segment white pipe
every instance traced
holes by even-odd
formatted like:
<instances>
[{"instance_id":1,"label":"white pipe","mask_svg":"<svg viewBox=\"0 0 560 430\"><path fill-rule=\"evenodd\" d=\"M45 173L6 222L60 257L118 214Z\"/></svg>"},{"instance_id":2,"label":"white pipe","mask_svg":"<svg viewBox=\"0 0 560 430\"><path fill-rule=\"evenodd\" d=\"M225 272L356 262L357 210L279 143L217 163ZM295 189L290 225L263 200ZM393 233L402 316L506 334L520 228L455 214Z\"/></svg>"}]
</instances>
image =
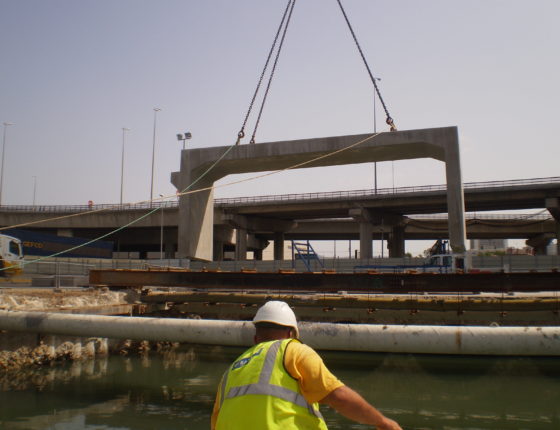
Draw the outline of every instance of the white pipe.
<instances>
[{"instance_id":1,"label":"white pipe","mask_svg":"<svg viewBox=\"0 0 560 430\"><path fill-rule=\"evenodd\" d=\"M302 336L310 346L320 349L373 352L417 353L438 354L481 355L547 356L560 356L560 327L516 327L403 325L334 324L309 323L301 326Z\"/></svg>"},{"instance_id":2,"label":"white pipe","mask_svg":"<svg viewBox=\"0 0 560 430\"><path fill-rule=\"evenodd\" d=\"M302 341L317 349L351 351L475 355L560 356L560 327L517 327L382 325L316 323L301 322L300 329ZM123 317L32 312L0 311L0 330L32 332L85 337L89 336L110 338L193 343L230 346L247 346L252 344L254 329L251 322L162 318Z\"/></svg>"},{"instance_id":3,"label":"white pipe","mask_svg":"<svg viewBox=\"0 0 560 430\"><path fill-rule=\"evenodd\" d=\"M117 339L126 339L179 342L222 345L231 346L252 344L253 334L252 323L234 321L161 318L127 317L35 312L0 311L0 330L17 331L85 337L101 337Z\"/></svg>"}]
</instances>

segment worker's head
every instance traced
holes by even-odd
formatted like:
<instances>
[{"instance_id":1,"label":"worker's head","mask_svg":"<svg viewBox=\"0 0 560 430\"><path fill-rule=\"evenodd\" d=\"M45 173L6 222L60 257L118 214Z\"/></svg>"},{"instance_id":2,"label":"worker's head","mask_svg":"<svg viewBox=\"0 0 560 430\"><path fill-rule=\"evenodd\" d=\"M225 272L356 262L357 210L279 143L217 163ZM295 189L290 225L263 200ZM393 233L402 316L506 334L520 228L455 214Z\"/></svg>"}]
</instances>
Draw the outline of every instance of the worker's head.
<instances>
[{"instance_id":1,"label":"worker's head","mask_svg":"<svg viewBox=\"0 0 560 430\"><path fill-rule=\"evenodd\" d=\"M254 339L256 343L272 340L294 338L298 338L299 334L297 322L295 314L287 303L280 301L269 301L259 308L253 320L256 330L255 338Z\"/></svg>"}]
</instances>

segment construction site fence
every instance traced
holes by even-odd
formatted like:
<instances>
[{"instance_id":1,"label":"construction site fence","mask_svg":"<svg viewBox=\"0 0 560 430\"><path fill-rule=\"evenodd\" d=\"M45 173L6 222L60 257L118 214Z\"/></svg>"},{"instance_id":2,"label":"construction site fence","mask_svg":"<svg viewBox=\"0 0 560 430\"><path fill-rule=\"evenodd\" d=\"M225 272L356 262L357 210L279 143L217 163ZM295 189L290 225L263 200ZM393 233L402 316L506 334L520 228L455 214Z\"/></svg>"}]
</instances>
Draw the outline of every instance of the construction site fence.
<instances>
[{"instance_id":1,"label":"construction site fence","mask_svg":"<svg viewBox=\"0 0 560 430\"><path fill-rule=\"evenodd\" d=\"M203 262L184 259L141 260L137 259L105 259L59 258L34 262L32 257L27 257L23 270L23 274L31 276L38 275L88 275L90 269L120 269L135 270L178 268L190 269L195 271L210 270L231 271L235 272L251 270L262 272L294 271L303 272L309 271L302 260L256 260ZM481 270L516 272L560 270L560 256L554 255L531 256L525 255L505 255L501 256L472 256L472 267ZM332 271L339 273L349 273L375 270L375 266L383 266L387 272L387 266L398 267L400 271L406 270L406 266L422 266L428 259L403 257L398 258L347 259L337 258L328 258L308 261L310 268L313 272Z\"/></svg>"}]
</instances>

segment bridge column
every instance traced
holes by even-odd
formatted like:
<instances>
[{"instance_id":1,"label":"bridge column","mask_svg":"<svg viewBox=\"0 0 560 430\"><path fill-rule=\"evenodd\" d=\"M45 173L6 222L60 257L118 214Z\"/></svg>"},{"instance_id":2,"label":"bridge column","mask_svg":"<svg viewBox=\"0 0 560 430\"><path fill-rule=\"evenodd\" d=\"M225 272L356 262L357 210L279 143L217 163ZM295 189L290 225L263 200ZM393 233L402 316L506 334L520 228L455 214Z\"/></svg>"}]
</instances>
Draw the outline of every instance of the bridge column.
<instances>
[{"instance_id":1,"label":"bridge column","mask_svg":"<svg viewBox=\"0 0 560 430\"><path fill-rule=\"evenodd\" d=\"M466 226L464 216L465 208L463 187L460 160L458 130L455 128L446 130L447 138L447 143L445 146L445 161L447 188L447 196L448 216L449 222L448 226L449 230L449 243L451 248L454 253L464 253L466 250Z\"/></svg>"},{"instance_id":2,"label":"bridge column","mask_svg":"<svg viewBox=\"0 0 560 430\"><path fill-rule=\"evenodd\" d=\"M360 222L359 226L360 240L360 259L371 259L373 255L372 242L373 226L368 222Z\"/></svg>"},{"instance_id":3,"label":"bridge column","mask_svg":"<svg viewBox=\"0 0 560 430\"><path fill-rule=\"evenodd\" d=\"M237 228L236 231L235 257L236 260L241 261L247 259L247 230L241 228Z\"/></svg>"},{"instance_id":4,"label":"bridge column","mask_svg":"<svg viewBox=\"0 0 560 430\"><path fill-rule=\"evenodd\" d=\"M236 229L236 247L236 251L239 248L242 255L242 259L246 259L246 254L248 247L256 251L255 256L258 256L260 251L262 256L262 249L269 245L267 241L261 239L254 233L261 232L274 232L274 259L282 260L284 256L283 252L284 248L284 232L292 229L298 224L293 221L271 218L251 217L235 214L226 213L222 215L222 220ZM247 238L247 232L251 232L250 241L250 245ZM239 259L236 252L236 259ZM240 249L237 244L241 244ZM238 235L242 235L241 239Z\"/></svg>"},{"instance_id":5,"label":"bridge column","mask_svg":"<svg viewBox=\"0 0 560 430\"><path fill-rule=\"evenodd\" d=\"M178 257L210 261L213 256L214 201L213 196L213 185L216 178L209 175L203 176L203 172L197 170L204 158L199 152L183 150L181 154L181 170L172 174L172 183L180 193L190 187L187 191L204 190L204 191L181 195L179 199L178 224Z\"/></svg>"},{"instance_id":6,"label":"bridge column","mask_svg":"<svg viewBox=\"0 0 560 430\"><path fill-rule=\"evenodd\" d=\"M405 236L404 238L405 227L401 225L395 225L391 227L391 231L390 236L388 241L389 257L392 258L400 258L404 257L405 253Z\"/></svg>"},{"instance_id":7,"label":"bridge column","mask_svg":"<svg viewBox=\"0 0 560 430\"><path fill-rule=\"evenodd\" d=\"M284 251L285 233L283 232L274 232L274 246L273 251L274 257L273 255L274 260L284 260Z\"/></svg>"},{"instance_id":8,"label":"bridge column","mask_svg":"<svg viewBox=\"0 0 560 430\"><path fill-rule=\"evenodd\" d=\"M385 226L390 226L391 230L387 243L389 253L389 257L404 257L405 249L405 230L407 218L399 214L375 211L361 208L359 209L351 209L349 212L350 216L360 223L360 252L361 258L372 258L372 237L374 226L383 230Z\"/></svg>"},{"instance_id":9,"label":"bridge column","mask_svg":"<svg viewBox=\"0 0 560 430\"><path fill-rule=\"evenodd\" d=\"M224 259L224 242L219 240L214 240L213 247L213 261L223 261Z\"/></svg>"},{"instance_id":10,"label":"bridge column","mask_svg":"<svg viewBox=\"0 0 560 430\"><path fill-rule=\"evenodd\" d=\"M373 221L371 213L367 209L361 208L350 209L349 214L355 221L359 223L360 252L360 259L371 259L373 255L372 243L373 227L372 221Z\"/></svg>"},{"instance_id":11,"label":"bridge column","mask_svg":"<svg viewBox=\"0 0 560 430\"><path fill-rule=\"evenodd\" d=\"M526 241L527 245L533 248L535 255L546 255L548 245L549 245L552 239L552 235L548 234L543 234L533 237Z\"/></svg>"},{"instance_id":12,"label":"bridge column","mask_svg":"<svg viewBox=\"0 0 560 430\"><path fill-rule=\"evenodd\" d=\"M176 237L173 231L165 231L164 229L164 239L163 243L164 257L167 259L171 259L175 257L175 243Z\"/></svg>"}]
</instances>

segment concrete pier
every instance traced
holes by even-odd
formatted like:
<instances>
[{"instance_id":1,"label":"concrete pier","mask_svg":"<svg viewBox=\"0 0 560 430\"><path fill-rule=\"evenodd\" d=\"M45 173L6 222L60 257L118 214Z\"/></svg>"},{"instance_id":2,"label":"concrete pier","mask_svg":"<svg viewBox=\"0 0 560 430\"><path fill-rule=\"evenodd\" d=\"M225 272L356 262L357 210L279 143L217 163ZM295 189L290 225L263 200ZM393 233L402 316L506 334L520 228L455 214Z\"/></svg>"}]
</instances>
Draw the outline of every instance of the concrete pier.
<instances>
[{"instance_id":1,"label":"concrete pier","mask_svg":"<svg viewBox=\"0 0 560 430\"><path fill-rule=\"evenodd\" d=\"M230 174L280 170L321 157L325 157L297 168L328 166L422 158L432 158L446 163L447 197L447 208L449 216L449 229L450 245L454 252L463 252L465 248L464 202L460 163L458 132L456 127L446 127L383 133L374 136L369 134L285 141L228 147L218 147L183 150L181 156L181 171L172 173L171 180L178 191L204 190L196 193L181 195L179 203L178 243L179 257L210 261L213 257L213 190L208 188L213 186L214 182ZM361 235L360 239L362 255L370 255L371 229L366 226L360 229ZM402 239L398 226L391 225L393 252L398 252L402 246L398 241ZM245 252L244 229L239 227L237 258L242 259ZM383 219L391 214L374 214L376 219ZM216 166L211 168L220 157L224 157ZM267 222L275 221L268 217ZM356 144L350 149L344 149ZM279 223L286 221L278 219Z\"/></svg>"}]
</instances>

